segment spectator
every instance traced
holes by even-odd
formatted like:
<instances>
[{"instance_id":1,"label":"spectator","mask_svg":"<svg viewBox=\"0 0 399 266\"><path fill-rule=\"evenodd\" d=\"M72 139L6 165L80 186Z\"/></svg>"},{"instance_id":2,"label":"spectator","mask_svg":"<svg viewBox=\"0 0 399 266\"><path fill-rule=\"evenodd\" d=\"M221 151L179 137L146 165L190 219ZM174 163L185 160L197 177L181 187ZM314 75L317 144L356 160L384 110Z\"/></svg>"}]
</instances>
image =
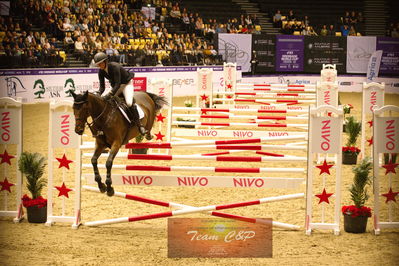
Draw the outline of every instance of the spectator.
<instances>
[{"instance_id":1,"label":"spectator","mask_svg":"<svg viewBox=\"0 0 399 266\"><path fill-rule=\"evenodd\" d=\"M325 36L329 35L328 28L327 30L327 25L324 24L322 27L322 29L320 31L320 36Z\"/></svg>"},{"instance_id":2,"label":"spectator","mask_svg":"<svg viewBox=\"0 0 399 266\"><path fill-rule=\"evenodd\" d=\"M296 20L296 17L293 11L294 10L289 10L289 12L287 16L287 20L289 21L293 21Z\"/></svg>"},{"instance_id":3,"label":"spectator","mask_svg":"<svg viewBox=\"0 0 399 266\"><path fill-rule=\"evenodd\" d=\"M350 29L348 35L351 36L357 36L357 33L354 26L352 26L354 25L350 26Z\"/></svg>"},{"instance_id":4,"label":"spectator","mask_svg":"<svg viewBox=\"0 0 399 266\"><path fill-rule=\"evenodd\" d=\"M273 17L273 19L274 27L279 28L283 27L282 26L282 17L280 9L279 11L278 9Z\"/></svg>"},{"instance_id":5,"label":"spectator","mask_svg":"<svg viewBox=\"0 0 399 266\"><path fill-rule=\"evenodd\" d=\"M332 24L331 23L328 29L328 36L335 36L336 35L336 31L334 25Z\"/></svg>"},{"instance_id":6,"label":"spectator","mask_svg":"<svg viewBox=\"0 0 399 266\"><path fill-rule=\"evenodd\" d=\"M343 25L343 27L341 29L342 36L348 36L349 34L349 30L348 25Z\"/></svg>"}]
</instances>

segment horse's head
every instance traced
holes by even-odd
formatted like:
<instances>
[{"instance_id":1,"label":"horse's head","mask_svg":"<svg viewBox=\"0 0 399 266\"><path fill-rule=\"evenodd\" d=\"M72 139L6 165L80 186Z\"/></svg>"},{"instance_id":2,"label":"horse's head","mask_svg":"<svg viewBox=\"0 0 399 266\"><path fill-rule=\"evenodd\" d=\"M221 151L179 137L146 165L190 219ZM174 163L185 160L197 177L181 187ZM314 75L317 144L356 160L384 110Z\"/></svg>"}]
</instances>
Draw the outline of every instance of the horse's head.
<instances>
[{"instance_id":1,"label":"horse's head","mask_svg":"<svg viewBox=\"0 0 399 266\"><path fill-rule=\"evenodd\" d=\"M85 127L85 125L90 114L89 111L88 91L82 94L75 94L71 89L71 95L73 96L74 100L73 108L75 119L75 131L78 135L82 135L84 131Z\"/></svg>"}]
</instances>

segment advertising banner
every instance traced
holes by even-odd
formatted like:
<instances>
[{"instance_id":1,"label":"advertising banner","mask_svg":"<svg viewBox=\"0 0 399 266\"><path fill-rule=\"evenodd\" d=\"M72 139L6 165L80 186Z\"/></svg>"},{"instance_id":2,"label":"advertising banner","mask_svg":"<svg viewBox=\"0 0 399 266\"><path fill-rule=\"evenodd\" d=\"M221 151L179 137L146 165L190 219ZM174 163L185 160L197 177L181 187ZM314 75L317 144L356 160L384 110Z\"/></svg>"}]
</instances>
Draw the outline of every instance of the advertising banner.
<instances>
[{"instance_id":1,"label":"advertising banner","mask_svg":"<svg viewBox=\"0 0 399 266\"><path fill-rule=\"evenodd\" d=\"M276 41L276 37L273 35L259 34L261 35L253 35L253 41L252 45L254 53L252 55L252 59L257 61L255 68L255 73L260 73L275 72L275 57Z\"/></svg>"},{"instance_id":2,"label":"advertising banner","mask_svg":"<svg viewBox=\"0 0 399 266\"><path fill-rule=\"evenodd\" d=\"M223 56L223 61L237 63L237 66L241 66L243 72L247 72L251 71L251 62L250 64L252 47L251 45L252 43L252 34L218 34L218 53Z\"/></svg>"},{"instance_id":3,"label":"advertising banner","mask_svg":"<svg viewBox=\"0 0 399 266\"><path fill-rule=\"evenodd\" d=\"M367 81L369 82L373 81L376 77L378 77L381 61L382 56L383 52L382 50L378 50L374 52L370 58L369 61L367 69Z\"/></svg>"},{"instance_id":4,"label":"advertising banner","mask_svg":"<svg viewBox=\"0 0 399 266\"><path fill-rule=\"evenodd\" d=\"M304 36L284 35L278 35L276 38L276 71L286 72L287 71L298 72L302 72L304 69Z\"/></svg>"},{"instance_id":5,"label":"advertising banner","mask_svg":"<svg viewBox=\"0 0 399 266\"><path fill-rule=\"evenodd\" d=\"M98 72L98 68L81 68L77 69L71 68L63 69L31 69L9 70L0 70L0 97L10 97L14 98L21 97L24 102L47 102L50 100L71 100L70 89L78 92L91 91L97 91L99 87ZM143 67L139 68L125 68L135 73L135 77L134 84L135 90L147 90L147 83L149 78L163 78L172 80L173 92L173 96L193 96L197 95L197 85L196 87L197 74L196 70L203 67ZM222 91L224 87L223 66L207 66L213 70L213 89ZM241 80L241 68L237 66L237 79ZM110 83L106 80L106 94L110 89Z\"/></svg>"},{"instance_id":6,"label":"advertising banner","mask_svg":"<svg viewBox=\"0 0 399 266\"><path fill-rule=\"evenodd\" d=\"M347 36L347 60L346 73L366 73L369 60L372 55L376 49L376 37L372 36Z\"/></svg>"},{"instance_id":7,"label":"advertising banner","mask_svg":"<svg viewBox=\"0 0 399 266\"><path fill-rule=\"evenodd\" d=\"M382 58L380 68L380 73L383 74L394 74L399 75L399 38L383 37L377 37L377 50L383 50Z\"/></svg>"},{"instance_id":8,"label":"advertising banner","mask_svg":"<svg viewBox=\"0 0 399 266\"><path fill-rule=\"evenodd\" d=\"M328 36L305 36L305 52L304 71L312 73L320 73L323 64L335 64L337 69L338 73L344 73L346 70L346 38L342 37Z\"/></svg>"}]
</instances>

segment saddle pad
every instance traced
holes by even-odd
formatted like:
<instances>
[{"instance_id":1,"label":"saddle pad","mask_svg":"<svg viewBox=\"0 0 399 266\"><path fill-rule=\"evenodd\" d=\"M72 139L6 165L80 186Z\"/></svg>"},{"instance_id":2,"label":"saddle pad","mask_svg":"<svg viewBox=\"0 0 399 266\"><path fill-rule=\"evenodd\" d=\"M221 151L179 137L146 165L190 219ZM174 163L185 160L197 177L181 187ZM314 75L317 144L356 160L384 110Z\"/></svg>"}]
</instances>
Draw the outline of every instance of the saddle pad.
<instances>
[{"instance_id":1,"label":"saddle pad","mask_svg":"<svg viewBox=\"0 0 399 266\"><path fill-rule=\"evenodd\" d=\"M144 112L140 106L136 104L139 115L139 119L145 118L143 117L145 116Z\"/></svg>"},{"instance_id":2,"label":"saddle pad","mask_svg":"<svg viewBox=\"0 0 399 266\"><path fill-rule=\"evenodd\" d=\"M140 119L144 118L144 114L145 116L144 112L140 106L136 104L137 110L139 115L139 119ZM125 112L121 107L118 107L120 111L125 118L129 123L131 123L130 119L129 119L127 114Z\"/></svg>"}]
</instances>

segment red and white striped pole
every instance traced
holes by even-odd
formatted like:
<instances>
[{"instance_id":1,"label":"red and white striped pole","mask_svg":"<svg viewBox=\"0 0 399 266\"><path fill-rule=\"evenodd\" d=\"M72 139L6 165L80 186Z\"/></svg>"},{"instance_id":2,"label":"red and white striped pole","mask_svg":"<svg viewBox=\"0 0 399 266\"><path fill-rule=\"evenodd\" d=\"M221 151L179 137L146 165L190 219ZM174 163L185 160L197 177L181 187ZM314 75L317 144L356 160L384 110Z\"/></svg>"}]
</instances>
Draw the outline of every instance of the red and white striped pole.
<instances>
[{"instance_id":1,"label":"red and white striped pole","mask_svg":"<svg viewBox=\"0 0 399 266\"><path fill-rule=\"evenodd\" d=\"M139 221L152 219L163 218L187 214L218 210L228 209L256 205L278 201L302 198L304 197L304 193L295 194L280 196L264 198L252 201L243 202L235 203L220 205L214 205L192 208L186 208L179 210L158 213L140 216L126 217L111 219L89 222L84 223L84 225L89 226L96 226L108 224L113 224L118 223ZM225 216L223 215L225 219L229 215ZM235 215L231 215L232 218Z\"/></svg>"},{"instance_id":2,"label":"red and white striped pole","mask_svg":"<svg viewBox=\"0 0 399 266\"><path fill-rule=\"evenodd\" d=\"M292 145L215 145L193 146L185 146L178 146L175 148L184 147L190 147L190 149L206 149L227 150L306 150L306 146ZM168 143L128 143L125 148L138 149L143 148L166 149L170 149L174 148Z\"/></svg>"},{"instance_id":3,"label":"red and white striped pole","mask_svg":"<svg viewBox=\"0 0 399 266\"><path fill-rule=\"evenodd\" d=\"M181 209L188 208L197 208L192 206L171 202L166 202L142 197L124 193L120 192L115 192L114 196L124 198L130 200L146 203L159 206L175 208ZM235 215L213 211L208 213L214 216L242 221L247 222L253 223L270 224L269 220L253 218L243 216ZM272 221L272 225L275 227L292 230L299 230L301 226L274 221ZM89 191L96 192L100 192L98 188L89 186L83 186L83 188Z\"/></svg>"},{"instance_id":4,"label":"red and white striped pole","mask_svg":"<svg viewBox=\"0 0 399 266\"><path fill-rule=\"evenodd\" d=\"M231 108L208 108L188 107L175 107L172 109L177 110L186 110L197 111L201 111L201 113L214 112L249 112L254 113L252 112L265 113L308 113L308 110L292 110L284 108L278 109L280 108L268 109L261 109L259 108L255 109L255 108L251 109Z\"/></svg>"},{"instance_id":5,"label":"red and white striped pole","mask_svg":"<svg viewBox=\"0 0 399 266\"><path fill-rule=\"evenodd\" d=\"M171 148L179 146L194 146L211 144L212 145L242 144L255 143L282 141L289 140L306 140L308 136L304 135L288 136L271 137L267 137L248 139L241 139L219 140L203 140L181 141L170 142L158 143L142 143L148 145L148 148ZM137 143L130 143L126 144L126 148L134 148Z\"/></svg>"},{"instance_id":6,"label":"red and white striped pole","mask_svg":"<svg viewBox=\"0 0 399 266\"><path fill-rule=\"evenodd\" d=\"M307 161L307 157L298 157L294 156L284 157L276 157L254 156L223 156L215 155L217 156L185 155L170 155L148 154L128 154L128 159L139 160L163 160L167 161L176 160L206 160L215 161L238 162L258 162L281 161Z\"/></svg>"},{"instance_id":7,"label":"red and white striped pole","mask_svg":"<svg viewBox=\"0 0 399 266\"><path fill-rule=\"evenodd\" d=\"M213 167L179 166L158 166L136 165L114 165L112 169L120 169L130 171L157 171L161 172L184 171L199 171L221 173L304 173L306 169L302 168L262 168L228 167ZM90 168L92 164L83 164L82 167L85 168ZM104 164L99 164L98 168L102 169L106 168Z\"/></svg>"}]
</instances>

